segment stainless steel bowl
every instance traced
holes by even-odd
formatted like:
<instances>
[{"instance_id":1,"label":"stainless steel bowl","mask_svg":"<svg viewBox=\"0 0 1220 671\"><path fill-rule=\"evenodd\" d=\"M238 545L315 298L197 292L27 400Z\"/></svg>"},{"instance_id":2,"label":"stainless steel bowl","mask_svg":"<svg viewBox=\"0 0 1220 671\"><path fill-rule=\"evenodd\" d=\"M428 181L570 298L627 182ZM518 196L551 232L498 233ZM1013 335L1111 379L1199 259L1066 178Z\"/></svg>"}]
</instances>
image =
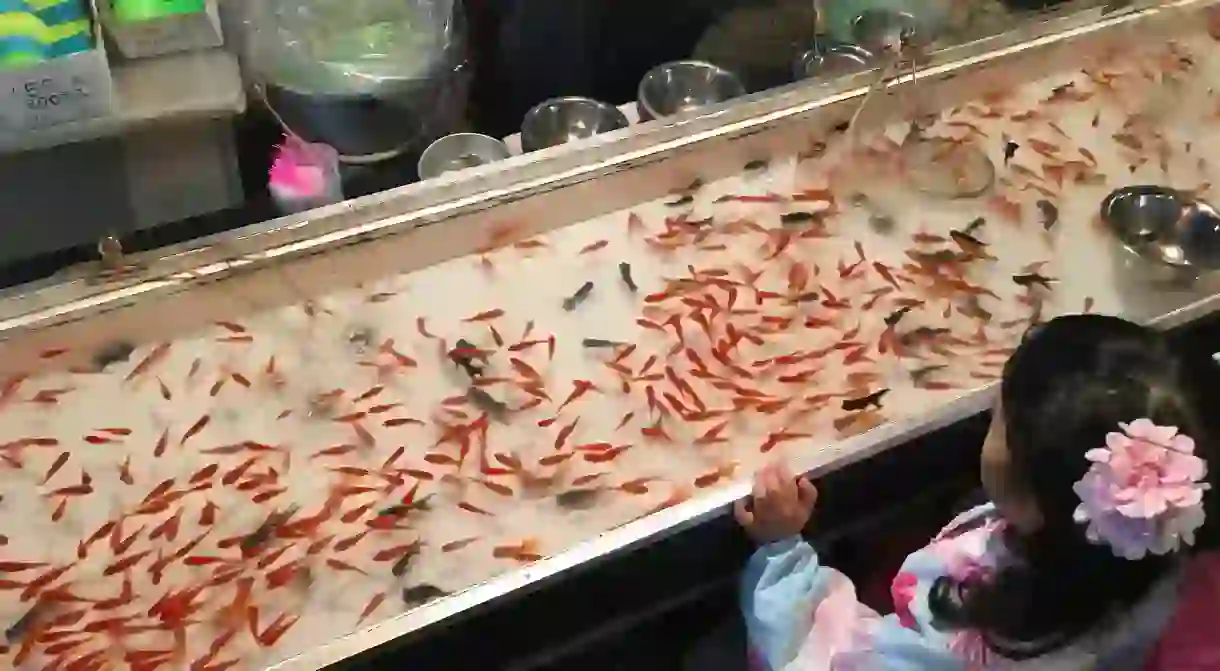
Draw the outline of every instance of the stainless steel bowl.
<instances>
[{"instance_id":1,"label":"stainless steel bowl","mask_svg":"<svg viewBox=\"0 0 1220 671\"><path fill-rule=\"evenodd\" d=\"M874 55L866 49L857 45L831 40L827 38L820 38L814 47L799 55L794 65L794 75L797 80L806 79L833 80L846 75L873 68Z\"/></svg>"},{"instance_id":2,"label":"stainless steel bowl","mask_svg":"<svg viewBox=\"0 0 1220 671\"><path fill-rule=\"evenodd\" d=\"M743 95L745 91L740 79L732 72L706 62L696 61L675 61L658 66L646 73L639 85L637 95L637 107L641 121L645 121L725 101Z\"/></svg>"},{"instance_id":3,"label":"stainless steel bowl","mask_svg":"<svg viewBox=\"0 0 1220 671\"><path fill-rule=\"evenodd\" d=\"M609 104L585 97L563 97L544 101L528 111L524 117L521 127L521 141L523 150L528 152L587 138L597 134L617 130L628 126L628 119L620 110Z\"/></svg>"},{"instance_id":4,"label":"stainless steel bowl","mask_svg":"<svg viewBox=\"0 0 1220 671\"><path fill-rule=\"evenodd\" d=\"M421 180L435 177L443 173L482 165L510 157L509 149L502 141L485 135L474 133L457 133L445 136L435 141L424 150L417 164L417 170Z\"/></svg>"},{"instance_id":5,"label":"stainless steel bowl","mask_svg":"<svg viewBox=\"0 0 1220 671\"><path fill-rule=\"evenodd\" d=\"M1118 189L1110 193L1101 203L1100 214L1103 222L1130 255L1143 261L1151 279L1176 283L1192 280L1202 273L1220 269L1220 214L1212 206L1178 190L1154 185L1137 185Z\"/></svg>"},{"instance_id":6,"label":"stainless steel bowl","mask_svg":"<svg viewBox=\"0 0 1220 671\"><path fill-rule=\"evenodd\" d=\"M907 12L895 9L882 8L866 9L852 21L851 32L853 41L873 54L879 54L916 43L924 38L918 29L919 23L915 16Z\"/></svg>"}]
</instances>

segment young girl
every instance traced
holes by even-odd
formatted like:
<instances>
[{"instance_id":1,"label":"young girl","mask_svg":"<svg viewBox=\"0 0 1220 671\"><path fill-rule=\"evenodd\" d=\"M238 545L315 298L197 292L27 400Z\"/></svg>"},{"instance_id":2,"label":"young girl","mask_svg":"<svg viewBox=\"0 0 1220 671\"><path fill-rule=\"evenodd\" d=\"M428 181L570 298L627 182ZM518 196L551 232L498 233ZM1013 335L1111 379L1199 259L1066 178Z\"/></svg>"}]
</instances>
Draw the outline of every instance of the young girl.
<instances>
[{"instance_id":1,"label":"young girl","mask_svg":"<svg viewBox=\"0 0 1220 671\"><path fill-rule=\"evenodd\" d=\"M814 508L816 489L779 467L765 468L757 477L751 503L736 506L737 519L761 546L746 567L742 605L756 665L774 671L1046 669L1120 669L1194 671L1220 668L1220 559L1211 549L1220 539L1220 493L1210 486L1208 463L1217 464L1216 396L1205 397L1218 372L1212 361L1180 361L1158 333L1117 318L1081 315L1058 318L1031 330L1005 367L999 398L982 451L982 482L992 502L959 516L925 548L910 556L891 585L896 614L882 617L857 601L852 584L839 572L819 564L816 552L798 535Z\"/></svg>"}]
</instances>

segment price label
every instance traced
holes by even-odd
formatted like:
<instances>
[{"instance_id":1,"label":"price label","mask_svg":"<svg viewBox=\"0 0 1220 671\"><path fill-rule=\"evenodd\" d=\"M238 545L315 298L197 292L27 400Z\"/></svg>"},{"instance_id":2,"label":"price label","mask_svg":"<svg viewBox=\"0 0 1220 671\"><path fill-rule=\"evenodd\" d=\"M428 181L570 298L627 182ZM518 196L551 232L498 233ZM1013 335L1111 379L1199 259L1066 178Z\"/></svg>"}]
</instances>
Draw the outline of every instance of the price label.
<instances>
[{"instance_id":1,"label":"price label","mask_svg":"<svg viewBox=\"0 0 1220 671\"><path fill-rule=\"evenodd\" d=\"M91 94L88 80L84 77L76 75L69 75L63 78L45 77L27 80L18 88L14 88L13 94L21 98L25 112L25 120L24 125L28 128L39 128L66 122L88 116Z\"/></svg>"},{"instance_id":2,"label":"price label","mask_svg":"<svg viewBox=\"0 0 1220 671\"><path fill-rule=\"evenodd\" d=\"M0 117L6 130L17 131L40 129L107 114L111 104L108 77L103 67L97 67L90 58L67 57L63 62L56 61L27 69L0 73Z\"/></svg>"}]
</instances>

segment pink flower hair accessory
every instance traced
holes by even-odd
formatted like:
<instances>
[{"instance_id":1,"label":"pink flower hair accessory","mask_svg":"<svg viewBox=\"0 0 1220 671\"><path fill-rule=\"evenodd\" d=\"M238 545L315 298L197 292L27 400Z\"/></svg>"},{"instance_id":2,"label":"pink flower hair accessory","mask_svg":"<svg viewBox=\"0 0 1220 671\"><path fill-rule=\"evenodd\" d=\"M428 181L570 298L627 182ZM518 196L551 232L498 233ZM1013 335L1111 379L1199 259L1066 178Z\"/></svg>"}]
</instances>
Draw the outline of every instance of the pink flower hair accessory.
<instances>
[{"instance_id":1,"label":"pink flower hair accessory","mask_svg":"<svg viewBox=\"0 0 1220 671\"><path fill-rule=\"evenodd\" d=\"M1086 535L1090 542L1109 545L1116 556L1137 561L1148 553L1163 555L1178 550L1182 544L1193 545L1195 532L1204 522L1203 494L1210 486L1202 481L1208 471L1205 461L1194 455L1195 441L1172 426L1158 426L1145 417L1127 424L1119 423L1122 432L1107 433L1105 447L1090 450L1084 456L1093 464L1073 489L1082 499L1074 514L1075 522L1087 524Z\"/></svg>"}]
</instances>

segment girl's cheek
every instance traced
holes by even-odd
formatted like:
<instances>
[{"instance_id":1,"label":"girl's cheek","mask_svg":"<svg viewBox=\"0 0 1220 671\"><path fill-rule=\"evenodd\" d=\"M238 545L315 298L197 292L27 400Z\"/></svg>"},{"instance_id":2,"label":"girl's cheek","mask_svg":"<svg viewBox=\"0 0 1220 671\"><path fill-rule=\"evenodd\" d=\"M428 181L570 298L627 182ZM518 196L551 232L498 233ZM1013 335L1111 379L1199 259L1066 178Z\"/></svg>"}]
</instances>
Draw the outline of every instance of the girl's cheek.
<instances>
[{"instance_id":1,"label":"girl's cheek","mask_svg":"<svg viewBox=\"0 0 1220 671\"><path fill-rule=\"evenodd\" d=\"M997 503L1005 496L1004 485L1009 475L1009 457L1004 438L1003 426L997 410L993 415L992 421L982 447L980 458L980 479L984 488L991 500Z\"/></svg>"}]
</instances>

